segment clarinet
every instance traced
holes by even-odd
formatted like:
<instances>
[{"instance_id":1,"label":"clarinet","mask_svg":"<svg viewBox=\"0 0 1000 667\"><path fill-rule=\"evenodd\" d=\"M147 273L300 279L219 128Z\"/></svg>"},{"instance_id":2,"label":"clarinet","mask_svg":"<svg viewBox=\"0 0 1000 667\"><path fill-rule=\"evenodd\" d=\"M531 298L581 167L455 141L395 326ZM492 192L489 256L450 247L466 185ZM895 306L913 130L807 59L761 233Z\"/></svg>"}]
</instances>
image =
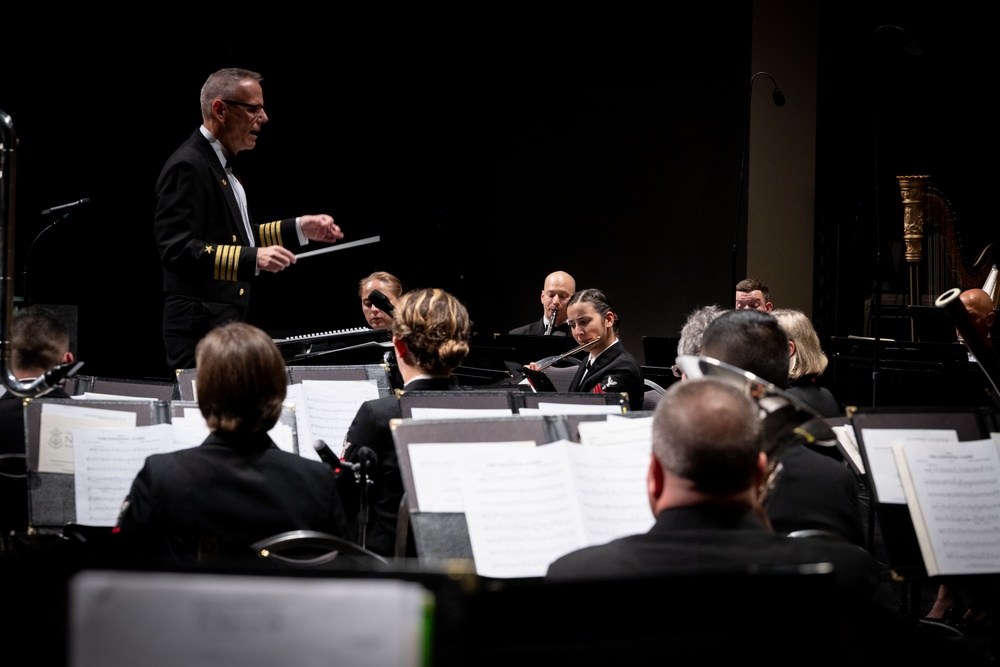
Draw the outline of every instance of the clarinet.
<instances>
[{"instance_id":1,"label":"clarinet","mask_svg":"<svg viewBox=\"0 0 1000 667\"><path fill-rule=\"evenodd\" d=\"M551 316L548 322L547 321L546 329L543 335L547 336L552 334L554 329L555 324L558 310L553 309L551 312Z\"/></svg>"}]
</instances>

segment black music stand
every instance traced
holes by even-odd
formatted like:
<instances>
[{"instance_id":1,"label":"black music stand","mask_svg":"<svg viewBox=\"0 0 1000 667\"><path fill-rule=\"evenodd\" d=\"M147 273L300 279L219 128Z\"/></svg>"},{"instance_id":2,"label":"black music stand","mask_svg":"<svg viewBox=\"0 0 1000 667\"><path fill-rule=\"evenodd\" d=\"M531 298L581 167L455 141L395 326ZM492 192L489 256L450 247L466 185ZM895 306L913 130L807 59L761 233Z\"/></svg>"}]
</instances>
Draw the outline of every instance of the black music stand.
<instances>
[{"instance_id":1,"label":"black music stand","mask_svg":"<svg viewBox=\"0 0 1000 667\"><path fill-rule=\"evenodd\" d=\"M137 427L169 422L169 403L162 401L115 401L99 399L41 399L29 400L24 407L25 417L25 440L27 447L28 515L29 531L38 534L60 534L64 525L76 522L75 474L39 471L41 413L45 404L50 403L71 406L135 412Z\"/></svg>"},{"instance_id":2,"label":"black music stand","mask_svg":"<svg viewBox=\"0 0 1000 667\"><path fill-rule=\"evenodd\" d=\"M676 337L648 336L643 336L642 341L644 360L644 364L650 366L666 367L668 368L674 365L676 360L678 344L680 339Z\"/></svg>"}]
</instances>

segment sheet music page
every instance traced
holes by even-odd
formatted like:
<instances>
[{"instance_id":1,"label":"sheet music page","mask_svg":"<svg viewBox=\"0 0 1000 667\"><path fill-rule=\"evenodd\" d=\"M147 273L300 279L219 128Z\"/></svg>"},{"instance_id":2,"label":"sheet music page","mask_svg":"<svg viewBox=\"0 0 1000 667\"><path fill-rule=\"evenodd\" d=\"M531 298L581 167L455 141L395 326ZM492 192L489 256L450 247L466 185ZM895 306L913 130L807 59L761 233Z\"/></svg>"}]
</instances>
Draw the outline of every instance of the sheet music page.
<instances>
[{"instance_id":1,"label":"sheet music page","mask_svg":"<svg viewBox=\"0 0 1000 667\"><path fill-rule=\"evenodd\" d=\"M78 523L97 526L114 526L123 501L126 497L133 481L149 455L174 451L184 447L174 441L172 425L167 424L128 428L86 427L74 429L76 519Z\"/></svg>"},{"instance_id":2,"label":"sheet music page","mask_svg":"<svg viewBox=\"0 0 1000 667\"><path fill-rule=\"evenodd\" d=\"M300 455L320 462L320 459L313 446L314 441L321 439L337 454L341 451L348 430L361 404L368 400L379 398L377 384L371 380L329 381L315 380L306 380L301 383L305 406L303 411L301 402L296 403L296 428L299 434Z\"/></svg>"},{"instance_id":3,"label":"sheet music page","mask_svg":"<svg viewBox=\"0 0 1000 667\"><path fill-rule=\"evenodd\" d=\"M849 425L837 426L831 427L842 446L842 451L849 457L851 462L858 471L863 474L865 473L864 465L859 446L856 439L853 426Z\"/></svg>"},{"instance_id":4,"label":"sheet music page","mask_svg":"<svg viewBox=\"0 0 1000 667\"><path fill-rule=\"evenodd\" d=\"M411 419L463 419L488 418L512 416L514 414L512 409L490 408L478 408L474 409L454 408L424 407L413 407L411 410Z\"/></svg>"},{"instance_id":5,"label":"sheet music page","mask_svg":"<svg viewBox=\"0 0 1000 667\"><path fill-rule=\"evenodd\" d=\"M1000 454L995 441L986 439L956 443L920 442L895 442L891 447L898 462L908 505L929 576L1000 573Z\"/></svg>"},{"instance_id":6,"label":"sheet music page","mask_svg":"<svg viewBox=\"0 0 1000 667\"><path fill-rule=\"evenodd\" d=\"M606 420L582 422L578 425L580 444L596 446L626 444L630 443L643 444L647 446L647 456L651 449L652 427L653 417L645 417L633 419L621 418L615 419L610 417Z\"/></svg>"},{"instance_id":7,"label":"sheet music page","mask_svg":"<svg viewBox=\"0 0 1000 667\"><path fill-rule=\"evenodd\" d=\"M528 448L513 447L490 460L469 468L469 474L462 476L463 501L477 573L482 576L504 578L544 576L550 563L561 555L585 546L587 541L578 497L565 447L578 445L564 440Z\"/></svg>"},{"instance_id":8,"label":"sheet music page","mask_svg":"<svg viewBox=\"0 0 1000 667\"><path fill-rule=\"evenodd\" d=\"M875 489L878 502L886 504L906 504L906 499L891 448L893 442L958 443L957 431L950 429L880 429L864 428L861 433L863 444L868 460L869 476Z\"/></svg>"},{"instance_id":9,"label":"sheet music page","mask_svg":"<svg viewBox=\"0 0 1000 667\"><path fill-rule=\"evenodd\" d=\"M562 403L554 402L544 402L540 401L538 405L538 413L545 415L588 414L621 414L623 410L620 405L589 404ZM521 409L518 414L526 414L526 410Z\"/></svg>"},{"instance_id":10,"label":"sheet music page","mask_svg":"<svg viewBox=\"0 0 1000 667\"><path fill-rule=\"evenodd\" d=\"M588 545L600 544L627 535L646 533L654 522L647 491L647 475L650 463L651 442L625 442L619 444L597 447L577 445L565 447L579 497L579 504L586 531Z\"/></svg>"},{"instance_id":11,"label":"sheet music page","mask_svg":"<svg viewBox=\"0 0 1000 667\"><path fill-rule=\"evenodd\" d=\"M114 410L80 406L46 403L41 408L39 434L39 457L38 472L74 474L74 430L83 427L135 427L137 414L129 410Z\"/></svg>"},{"instance_id":12,"label":"sheet music page","mask_svg":"<svg viewBox=\"0 0 1000 667\"><path fill-rule=\"evenodd\" d=\"M89 392L84 392L84 394L71 396L71 398L79 400L91 400L89 399L106 400L135 401L145 401L150 402L158 399L154 397L145 397L129 395L120 395Z\"/></svg>"},{"instance_id":13,"label":"sheet music page","mask_svg":"<svg viewBox=\"0 0 1000 667\"><path fill-rule=\"evenodd\" d=\"M407 447L414 484L417 506L421 512L464 512L464 506L460 478L471 473L470 469L474 464L489 459L498 452L501 457L509 447L535 447L535 441L513 441L509 442L431 443L412 443Z\"/></svg>"}]
</instances>

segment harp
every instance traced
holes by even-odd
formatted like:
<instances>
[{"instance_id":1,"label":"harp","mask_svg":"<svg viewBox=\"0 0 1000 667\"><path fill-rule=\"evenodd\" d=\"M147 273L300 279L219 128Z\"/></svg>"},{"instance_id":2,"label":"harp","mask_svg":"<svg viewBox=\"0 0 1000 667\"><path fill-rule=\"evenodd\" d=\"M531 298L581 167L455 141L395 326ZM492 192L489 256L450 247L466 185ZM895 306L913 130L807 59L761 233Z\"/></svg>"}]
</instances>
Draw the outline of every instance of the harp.
<instances>
[{"instance_id":1,"label":"harp","mask_svg":"<svg viewBox=\"0 0 1000 667\"><path fill-rule=\"evenodd\" d=\"M909 273L909 293L908 304L911 308L932 306L937 298L951 289L963 290L980 287L989 293L996 308L998 300L997 273L992 242L980 248L963 248L962 235L956 223L951 204L941 191L933 185L927 175L897 176L903 205L903 237ZM911 318L911 338L916 338ZM971 254L975 259L970 262L966 259Z\"/></svg>"}]
</instances>

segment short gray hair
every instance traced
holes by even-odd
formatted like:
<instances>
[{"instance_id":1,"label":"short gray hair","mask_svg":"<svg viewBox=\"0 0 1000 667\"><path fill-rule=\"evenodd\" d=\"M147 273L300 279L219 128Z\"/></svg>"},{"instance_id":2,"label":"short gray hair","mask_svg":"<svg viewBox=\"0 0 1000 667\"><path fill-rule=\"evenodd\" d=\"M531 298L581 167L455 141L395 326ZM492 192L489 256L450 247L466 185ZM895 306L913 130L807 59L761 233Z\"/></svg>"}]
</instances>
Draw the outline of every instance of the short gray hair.
<instances>
[{"instance_id":1,"label":"short gray hair","mask_svg":"<svg viewBox=\"0 0 1000 667\"><path fill-rule=\"evenodd\" d=\"M696 309L690 313L680 333L677 352L678 355L691 355L696 356L700 354L702 336L706 328L720 315L726 311L718 305L711 305Z\"/></svg>"},{"instance_id":2,"label":"short gray hair","mask_svg":"<svg viewBox=\"0 0 1000 667\"><path fill-rule=\"evenodd\" d=\"M700 378L673 383L658 404L653 418L652 437L653 454L664 470L690 481L702 492L713 494L729 494L746 490L754 484L763 440L763 428L758 405L738 388L716 378Z\"/></svg>"},{"instance_id":3,"label":"short gray hair","mask_svg":"<svg viewBox=\"0 0 1000 667\"><path fill-rule=\"evenodd\" d=\"M238 68L223 68L210 75L202 87L200 97L201 109L203 120L211 117L212 102L216 99L224 99L231 98L243 80L251 79L259 83L263 80L262 75L254 71Z\"/></svg>"}]
</instances>

